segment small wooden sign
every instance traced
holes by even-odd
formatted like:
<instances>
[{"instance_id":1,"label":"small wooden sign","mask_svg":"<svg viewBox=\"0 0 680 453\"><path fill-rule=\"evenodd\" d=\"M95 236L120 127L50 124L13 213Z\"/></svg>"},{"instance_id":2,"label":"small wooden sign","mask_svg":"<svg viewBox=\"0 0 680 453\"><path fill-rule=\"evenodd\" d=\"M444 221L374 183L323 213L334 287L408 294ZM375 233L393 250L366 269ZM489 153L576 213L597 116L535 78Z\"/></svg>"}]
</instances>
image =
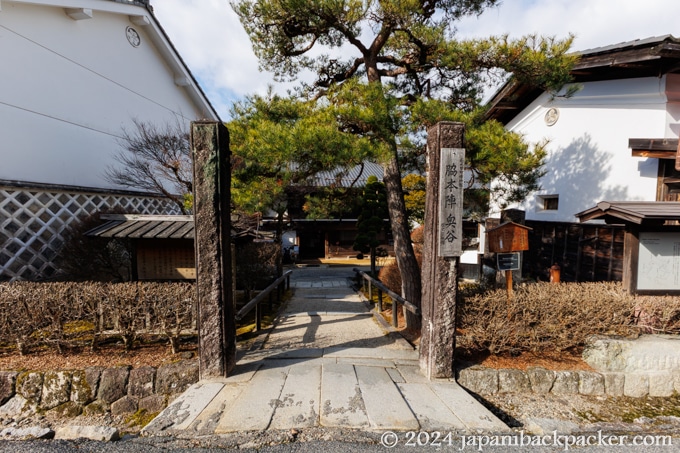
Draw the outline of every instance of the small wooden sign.
<instances>
[{"instance_id":1,"label":"small wooden sign","mask_svg":"<svg viewBox=\"0 0 680 453\"><path fill-rule=\"evenodd\" d=\"M497 260L498 270L504 271L519 270L520 268L520 252L515 252L511 253L497 253Z\"/></svg>"},{"instance_id":2,"label":"small wooden sign","mask_svg":"<svg viewBox=\"0 0 680 453\"><path fill-rule=\"evenodd\" d=\"M439 230L438 253L439 257L456 257L462 255L463 218L463 178L465 166L465 148L442 148L440 155L439 182Z\"/></svg>"},{"instance_id":3,"label":"small wooden sign","mask_svg":"<svg viewBox=\"0 0 680 453\"><path fill-rule=\"evenodd\" d=\"M532 228L512 222L507 222L499 226L488 230L489 250L493 253L503 253L529 250L528 233Z\"/></svg>"}]
</instances>

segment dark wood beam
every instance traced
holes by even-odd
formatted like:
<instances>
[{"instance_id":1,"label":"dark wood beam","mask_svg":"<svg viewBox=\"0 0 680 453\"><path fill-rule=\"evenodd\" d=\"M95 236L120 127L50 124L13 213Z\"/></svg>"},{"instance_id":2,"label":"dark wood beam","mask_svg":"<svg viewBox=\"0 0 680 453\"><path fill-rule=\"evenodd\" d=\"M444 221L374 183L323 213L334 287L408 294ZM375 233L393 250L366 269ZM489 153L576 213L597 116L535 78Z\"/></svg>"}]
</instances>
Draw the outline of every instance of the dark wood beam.
<instances>
[{"instance_id":1,"label":"dark wood beam","mask_svg":"<svg viewBox=\"0 0 680 453\"><path fill-rule=\"evenodd\" d=\"M629 138L629 147L635 150L662 151L677 151L680 139L662 138L657 138L653 139L645 138Z\"/></svg>"},{"instance_id":2,"label":"dark wood beam","mask_svg":"<svg viewBox=\"0 0 680 453\"><path fill-rule=\"evenodd\" d=\"M663 159L676 159L678 152L680 139L671 139L665 138L653 139L631 138L629 141L629 146L632 150L632 156L637 157L647 157Z\"/></svg>"},{"instance_id":3,"label":"dark wood beam","mask_svg":"<svg viewBox=\"0 0 680 453\"><path fill-rule=\"evenodd\" d=\"M644 149L632 149L632 157L643 157L663 159L676 159L676 151L652 151Z\"/></svg>"},{"instance_id":4,"label":"dark wood beam","mask_svg":"<svg viewBox=\"0 0 680 453\"><path fill-rule=\"evenodd\" d=\"M620 51L616 53L607 53L592 55L582 56L578 62L574 65L573 69L577 71L580 70L601 67L616 66L626 64L635 64L643 61L656 60L660 59L660 56L652 52L647 48L636 49L625 51Z\"/></svg>"}]
</instances>

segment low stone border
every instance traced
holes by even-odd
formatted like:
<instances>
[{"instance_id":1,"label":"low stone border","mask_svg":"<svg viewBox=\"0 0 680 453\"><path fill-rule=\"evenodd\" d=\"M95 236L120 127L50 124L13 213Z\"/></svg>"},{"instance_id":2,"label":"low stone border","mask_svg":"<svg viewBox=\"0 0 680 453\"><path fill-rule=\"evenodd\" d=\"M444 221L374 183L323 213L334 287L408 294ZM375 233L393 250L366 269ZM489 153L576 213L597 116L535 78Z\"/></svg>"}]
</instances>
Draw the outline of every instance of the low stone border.
<instances>
[{"instance_id":1,"label":"low stone border","mask_svg":"<svg viewBox=\"0 0 680 453\"><path fill-rule=\"evenodd\" d=\"M0 371L0 418L27 416L40 412L50 412L63 417L74 417L81 414L94 415L109 412L114 416L134 413L139 410L144 410L148 413L157 413L163 410L173 399L199 380L198 360L192 359L161 366L157 368L149 366L134 368L127 366L109 368L99 367L91 367L83 370L61 371Z\"/></svg>"},{"instance_id":2,"label":"low stone border","mask_svg":"<svg viewBox=\"0 0 680 453\"><path fill-rule=\"evenodd\" d=\"M508 393L532 393L545 394L549 393L562 395L577 394L592 396L624 396L638 398L649 397L667 397L680 390L680 372L666 371L632 372L554 371L539 367L533 367L526 370L508 369L496 369L479 366L468 367L457 370L457 380L459 384L472 392L482 395L490 395Z\"/></svg>"}]
</instances>

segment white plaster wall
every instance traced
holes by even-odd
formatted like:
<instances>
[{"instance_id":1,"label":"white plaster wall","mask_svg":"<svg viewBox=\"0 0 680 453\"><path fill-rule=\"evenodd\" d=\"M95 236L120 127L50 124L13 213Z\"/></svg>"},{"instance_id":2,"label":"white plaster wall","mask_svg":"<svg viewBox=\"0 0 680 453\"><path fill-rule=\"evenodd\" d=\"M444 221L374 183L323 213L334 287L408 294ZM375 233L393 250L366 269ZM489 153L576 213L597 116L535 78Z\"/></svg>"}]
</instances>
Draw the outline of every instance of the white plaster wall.
<instances>
[{"instance_id":1,"label":"white plaster wall","mask_svg":"<svg viewBox=\"0 0 680 453\"><path fill-rule=\"evenodd\" d=\"M541 189L517 207L525 210L527 219L535 220L577 222L575 214L591 207L600 201L655 201L658 160L633 157L627 141L632 138L678 137L669 130L666 97L666 77L606 81L585 83L580 91L570 98L554 98L544 93L507 125L507 129L523 134L529 142L538 142L543 139L549 139L546 174L541 181ZM559 195L559 209L555 211L543 211L539 195ZM559 109L559 120L552 126L547 126L544 115L552 107ZM680 109L676 107L674 112L676 124ZM491 214L497 216L499 209L496 205Z\"/></svg>"},{"instance_id":2,"label":"white plaster wall","mask_svg":"<svg viewBox=\"0 0 680 453\"><path fill-rule=\"evenodd\" d=\"M667 109L667 127L665 136L663 137L676 138L680 136L680 74L670 74L667 76L666 91L666 95L668 100Z\"/></svg>"},{"instance_id":3,"label":"white plaster wall","mask_svg":"<svg viewBox=\"0 0 680 453\"><path fill-rule=\"evenodd\" d=\"M130 128L133 118L161 124L178 120L188 125L189 121L199 118L212 118L213 114L191 100L186 89L175 84L175 74L150 38L150 26L135 25L130 20L130 14L149 15L144 8L100 0L71 0L69 3L95 7L92 19L74 20L65 14L63 7L7 1L3 1L0 18L0 179L104 188L112 186L101 177L107 165L116 164L112 157L120 148L118 140L124 127ZM135 48L127 42L125 30L130 25L141 35L141 45Z\"/></svg>"}]
</instances>

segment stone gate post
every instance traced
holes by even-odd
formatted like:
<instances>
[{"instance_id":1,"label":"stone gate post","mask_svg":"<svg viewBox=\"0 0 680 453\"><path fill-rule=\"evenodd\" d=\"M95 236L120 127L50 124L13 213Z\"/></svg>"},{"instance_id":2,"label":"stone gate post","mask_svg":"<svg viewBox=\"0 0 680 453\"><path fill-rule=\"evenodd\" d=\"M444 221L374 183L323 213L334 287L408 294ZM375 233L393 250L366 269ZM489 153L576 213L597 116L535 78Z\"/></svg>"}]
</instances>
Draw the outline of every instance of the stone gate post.
<instances>
[{"instance_id":1,"label":"stone gate post","mask_svg":"<svg viewBox=\"0 0 680 453\"><path fill-rule=\"evenodd\" d=\"M193 169L195 246L197 273L196 282L198 302L199 368L200 378L225 377L230 373L236 362L235 306L233 300L231 262L230 167L229 137L227 128L220 122L197 121L191 123L191 144L193 163Z\"/></svg>"}]
</instances>

